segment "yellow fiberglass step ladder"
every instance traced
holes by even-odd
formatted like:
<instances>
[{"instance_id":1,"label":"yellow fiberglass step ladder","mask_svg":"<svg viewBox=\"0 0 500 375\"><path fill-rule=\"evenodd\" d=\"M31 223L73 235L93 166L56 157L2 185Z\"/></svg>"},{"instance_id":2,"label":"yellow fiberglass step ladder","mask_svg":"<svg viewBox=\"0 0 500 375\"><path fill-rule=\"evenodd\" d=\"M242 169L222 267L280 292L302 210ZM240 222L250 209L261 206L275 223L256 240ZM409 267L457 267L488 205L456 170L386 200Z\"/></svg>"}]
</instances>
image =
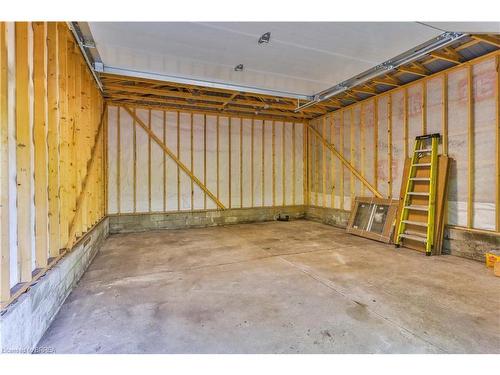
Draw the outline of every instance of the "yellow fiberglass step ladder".
<instances>
[{"instance_id":1,"label":"yellow fiberglass step ladder","mask_svg":"<svg viewBox=\"0 0 500 375\"><path fill-rule=\"evenodd\" d=\"M425 249L426 255L431 255L434 244L434 232L437 178L438 156L438 146L440 138L440 134L436 133L416 137L412 159L407 181L400 222L399 222L396 241L396 246L399 247L404 239L420 242L425 244ZM418 211L422 213L427 212L427 222L409 220L410 211ZM407 226L426 227L425 233L407 230ZM427 205L419 205L413 204L413 197L420 199L422 198L427 199ZM429 189L419 189L419 191L415 191L416 183L426 185ZM430 153L430 163L421 161L422 158L428 159ZM426 173L422 172L417 174L418 169L423 169L430 172ZM425 173L425 177L421 176Z\"/></svg>"}]
</instances>

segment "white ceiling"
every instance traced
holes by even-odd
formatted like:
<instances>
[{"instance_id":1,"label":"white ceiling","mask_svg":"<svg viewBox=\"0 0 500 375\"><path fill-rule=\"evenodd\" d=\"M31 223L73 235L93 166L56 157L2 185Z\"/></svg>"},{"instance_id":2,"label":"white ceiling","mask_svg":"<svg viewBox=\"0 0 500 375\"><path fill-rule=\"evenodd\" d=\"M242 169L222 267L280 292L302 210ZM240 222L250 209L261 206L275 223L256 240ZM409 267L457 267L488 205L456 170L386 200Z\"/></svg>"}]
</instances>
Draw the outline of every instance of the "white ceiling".
<instances>
[{"instance_id":1,"label":"white ceiling","mask_svg":"<svg viewBox=\"0 0 500 375\"><path fill-rule=\"evenodd\" d=\"M89 25L104 66L110 67L247 86L305 95L312 95L364 71L442 33L443 23L433 27L414 22L398 23L362 23L358 22L300 23L281 22L265 23L256 22L212 23L187 22L141 23L112 22L108 23L90 22ZM264 32L271 32L271 43L258 46L257 40ZM244 64L244 72L234 72L234 66Z\"/></svg>"},{"instance_id":2,"label":"white ceiling","mask_svg":"<svg viewBox=\"0 0 500 375\"><path fill-rule=\"evenodd\" d=\"M427 22L424 24L448 31L452 31L468 33L489 33L493 34L496 33L500 33L500 22Z\"/></svg>"}]
</instances>

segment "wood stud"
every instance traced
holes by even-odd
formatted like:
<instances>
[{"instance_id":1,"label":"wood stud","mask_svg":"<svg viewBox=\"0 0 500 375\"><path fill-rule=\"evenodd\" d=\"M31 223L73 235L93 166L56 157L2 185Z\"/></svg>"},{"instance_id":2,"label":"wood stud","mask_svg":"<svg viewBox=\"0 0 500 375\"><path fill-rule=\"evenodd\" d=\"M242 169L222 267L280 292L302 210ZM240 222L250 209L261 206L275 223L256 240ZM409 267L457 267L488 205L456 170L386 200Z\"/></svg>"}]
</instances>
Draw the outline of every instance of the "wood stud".
<instances>
[{"instance_id":1,"label":"wood stud","mask_svg":"<svg viewBox=\"0 0 500 375\"><path fill-rule=\"evenodd\" d=\"M468 188L467 207L467 227L472 229L474 225L473 220L473 207L474 185L474 111L474 98L473 75L472 65L467 66L467 91L468 107L467 111L468 115L468 123L467 127L468 131L467 136L468 164L467 184Z\"/></svg>"},{"instance_id":2,"label":"wood stud","mask_svg":"<svg viewBox=\"0 0 500 375\"><path fill-rule=\"evenodd\" d=\"M11 247L10 224L9 180L7 176L9 175L9 154L8 145L9 141L8 128L8 108L9 104L8 97L8 71L7 28L5 22L0 22L0 143L1 160L0 169L0 190L1 194L0 211L0 289L0 303L4 304L10 299L10 278L11 274L10 265L10 251Z\"/></svg>"},{"instance_id":3,"label":"wood stud","mask_svg":"<svg viewBox=\"0 0 500 375\"><path fill-rule=\"evenodd\" d=\"M2 309L24 292L58 262L65 253L71 250L72 245L105 214L104 173L104 139L97 144L92 144L91 136L96 134L102 101L88 69L66 24L59 22L16 22L11 29L5 22L0 22L0 114L2 147L1 190L2 194L1 219L0 301ZM18 265L14 271L10 269L9 257L12 246L8 228L9 210L8 200L10 168L16 168L17 196L16 208L18 217L17 236ZM8 122L8 105L14 108L13 129L16 135L16 163L9 167L7 126ZM14 102L8 103L9 74L6 53L12 53L16 68ZM15 47L8 51L7 31L12 30ZM92 148L96 154L89 171L89 162ZM11 278L18 281L11 290Z\"/></svg>"}]
</instances>

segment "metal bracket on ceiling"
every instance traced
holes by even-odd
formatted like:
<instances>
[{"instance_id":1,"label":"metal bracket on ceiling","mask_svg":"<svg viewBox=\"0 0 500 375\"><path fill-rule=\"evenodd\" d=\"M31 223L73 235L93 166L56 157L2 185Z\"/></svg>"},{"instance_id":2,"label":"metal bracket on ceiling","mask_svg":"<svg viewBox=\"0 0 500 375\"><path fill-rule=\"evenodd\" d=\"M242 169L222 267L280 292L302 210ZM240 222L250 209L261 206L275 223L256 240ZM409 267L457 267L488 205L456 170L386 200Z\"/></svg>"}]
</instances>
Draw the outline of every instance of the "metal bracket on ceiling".
<instances>
[{"instance_id":1,"label":"metal bracket on ceiling","mask_svg":"<svg viewBox=\"0 0 500 375\"><path fill-rule=\"evenodd\" d=\"M315 95L312 100L296 108L294 112L298 112L317 103L324 101L349 89L358 86L399 67L403 65L414 61L434 51L445 47L468 35L463 33L453 32L446 32L434 38L393 58L382 63L356 76L350 78L334 86Z\"/></svg>"}]
</instances>

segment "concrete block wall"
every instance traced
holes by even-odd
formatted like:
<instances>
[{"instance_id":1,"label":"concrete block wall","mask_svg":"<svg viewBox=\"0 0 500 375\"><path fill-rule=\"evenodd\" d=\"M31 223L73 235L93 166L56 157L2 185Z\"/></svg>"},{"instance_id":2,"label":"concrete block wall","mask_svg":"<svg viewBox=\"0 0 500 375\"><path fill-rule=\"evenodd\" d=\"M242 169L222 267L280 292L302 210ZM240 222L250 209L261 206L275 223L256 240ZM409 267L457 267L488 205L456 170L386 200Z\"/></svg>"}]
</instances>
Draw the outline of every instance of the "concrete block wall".
<instances>
[{"instance_id":1,"label":"concrete block wall","mask_svg":"<svg viewBox=\"0 0 500 375\"><path fill-rule=\"evenodd\" d=\"M66 254L59 262L43 276L25 293L5 309L0 317L0 349L2 353L30 353L38 350L36 346L56 315L60 308L87 268L109 234L109 219L105 218L83 237L70 253ZM42 352L50 352L50 348L40 348Z\"/></svg>"},{"instance_id":2,"label":"concrete block wall","mask_svg":"<svg viewBox=\"0 0 500 375\"><path fill-rule=\"evenodd\" d=\"M315 206L307 206L305 213L305 217L306 219L315 221L341 228L346 228L349 220L350 211L340 210L342 209L327 208Z\"/></svg>"},{"instance_id":3,"label":"concrete block wall","mask_svg":"<svg viewBox=\"0 0 500 375\"><path fill-rule=\"evenodd\" d=\"M139 214L113 215L109 216L110 224L110 233L120 233L137 232L160 229L173 229L203 227L244 223L268 221L275 220L278 215L287 215L292 219L305 218L305 206L300 205L298 206L274 207L244 208L228 209L223 211L217 210L178 212Z\"/></svg>"},{"instance_id":4,"label":"concrete block wall","mask_svg":"<svg viewBox=\"0 0 500 375\"><path fill-rule=\"evenodd\" d=\"M444 253L475 260L483 262L485 261L485 253L492 250L500 250L500 235L495 233L473 232L465 231L457 228L447 227L444 232L443 251Z\"/></svg>"}]
</instances>

